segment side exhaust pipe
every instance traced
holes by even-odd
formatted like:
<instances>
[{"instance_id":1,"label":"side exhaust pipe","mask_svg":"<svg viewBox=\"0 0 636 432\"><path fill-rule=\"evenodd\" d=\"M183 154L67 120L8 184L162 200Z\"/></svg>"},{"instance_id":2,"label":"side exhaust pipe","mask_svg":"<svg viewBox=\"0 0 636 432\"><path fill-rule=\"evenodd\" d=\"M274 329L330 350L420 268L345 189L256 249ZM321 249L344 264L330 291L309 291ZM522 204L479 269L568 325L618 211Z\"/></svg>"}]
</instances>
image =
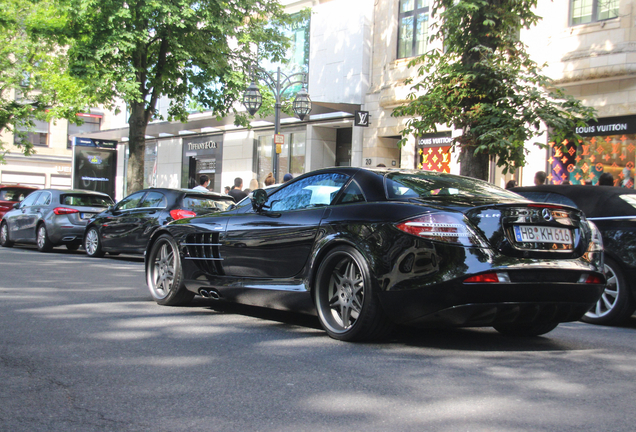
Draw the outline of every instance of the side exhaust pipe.
<instances>
[{"instance_id":1,"label":"side exhaust pipe","mask_svg":"<svg viewBox=\"0 0 636 432\"><path fill-rule=\"evenodd\" d=\"M214 300L219 300L221 297L217 290L212 289L208 290L209 289L200 289L199 292L200 295L205 298L210 298Z\"/></svg>"}]
</instances>

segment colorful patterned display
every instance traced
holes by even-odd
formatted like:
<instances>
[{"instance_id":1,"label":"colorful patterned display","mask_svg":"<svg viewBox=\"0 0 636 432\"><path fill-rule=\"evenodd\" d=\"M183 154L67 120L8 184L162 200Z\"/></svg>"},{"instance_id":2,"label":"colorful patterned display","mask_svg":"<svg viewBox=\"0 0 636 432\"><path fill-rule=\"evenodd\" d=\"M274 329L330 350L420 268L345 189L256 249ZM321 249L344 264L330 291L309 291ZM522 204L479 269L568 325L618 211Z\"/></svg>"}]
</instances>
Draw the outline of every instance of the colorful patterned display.
<instances>
[{"instance_id":1,"label":"colorful patterned display","mask_svg":"<svg viewBox=\"0 0 636 432\"><path fill-rule=\"evenodd\" d=\"M450 152L451 146L431 146L429 147L423 147L417 149L416 165L418 169L448 173L450 173L450 168L449 166L451 158L451 154Z\"/></svg>"},{"instance_id":2,"label":"colorful patterned display","mask_svg":"<svg viewBox=\"0 0 636 432\"><path fill-rule=\"evenodd\" d=\"M571 184L583 184L590 183L596 185L601 174L605 172L611 173L614 179L614 185L623 187L634 188L634 173L636 154L636 135L613 135L609 136L602 136L588 137L576 144L567 140L560 145L550 142L548 184L562 184L564 180L569 180Z\"/></svg>"}]
</instances>

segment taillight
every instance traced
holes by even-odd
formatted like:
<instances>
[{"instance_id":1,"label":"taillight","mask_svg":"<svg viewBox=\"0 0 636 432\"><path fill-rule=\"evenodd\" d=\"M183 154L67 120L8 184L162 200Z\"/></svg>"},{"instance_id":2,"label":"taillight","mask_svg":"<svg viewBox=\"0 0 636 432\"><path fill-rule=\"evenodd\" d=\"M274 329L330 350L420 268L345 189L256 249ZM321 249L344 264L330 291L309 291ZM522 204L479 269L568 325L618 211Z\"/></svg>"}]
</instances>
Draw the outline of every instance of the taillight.
<instances>
[{"instance_id":1,"label":"taillight","mask_svg":"<svg viewBox=\"0 0 636 432\"><path fill-rule=\"evenodd\" d=\"M180 209L170 210L170 216L175 220L192 217L196 216L196 213L192 211Z\"/></svg>"},{"instance_id":2,"label":"taillight","mask_svg":"<svg viewBox=\"0 0 636 432\"><path fill-rule=\"evenodd\" d=\"M464 280L464 283L510 283L510 278L507 272L489 272L481 274L472 276Z\"/></svg>"},{"instance_id":3,"label":"taillight","mask_svg":"<svg viewBox=\"0 0 636 432\"><path fill-rule=\"evenodd\" d=\"M68 214L79 213L79 210L68 208L60 207L53 209L54 214L59 215L64 215Z\"/></svg>"},{"instance_id":4,"label":"taillight","mask_svg":"<svg viewBox=\"0 0 636 432\"><path fill-rule=\"evenodd\" d=\"M444 213L431 213L403 222L399 223L395 226L402 231L425 239L467 246L475 246L484 247L486 246L474 230L460 217L452 214Z\"/></svg>"},{"instance_id":5,"label":"taillight","mask_svg":"<svg viewBox=\"0 0 636 432\"><path fill-rule=\"evenodd\" d=\"M588 220L587 223L589 224L591 231L591 240L588 246L588 252L599 252L603 251L603 243L601 234L599 230L594 223Z\"/></svg>"},{"instance_id":6,"label":"taillight","mask_svg":"<svg viewBox=\"0 0 636 432\"><path fill-rule=\"evenodd\" d=\"M582 274L578 282L580 283L591 284L604 284L605 282L604 278L598 275L592 274Z\"/></svg>"}]
</instances>

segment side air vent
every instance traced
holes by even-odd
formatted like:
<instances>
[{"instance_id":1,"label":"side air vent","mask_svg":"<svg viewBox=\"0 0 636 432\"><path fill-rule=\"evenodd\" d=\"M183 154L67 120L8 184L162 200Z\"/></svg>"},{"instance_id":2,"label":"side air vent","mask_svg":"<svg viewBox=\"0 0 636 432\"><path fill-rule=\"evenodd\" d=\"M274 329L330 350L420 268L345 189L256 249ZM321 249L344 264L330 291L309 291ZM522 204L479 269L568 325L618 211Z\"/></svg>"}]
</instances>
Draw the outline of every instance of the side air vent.
<instances>
[{"instance_id":1,"label":"side air vent","mask_svg":"<svg viewBox=\"0 0 636 432\"><path fill-rule=\"evenodd\" d=\"M201 270L207 273L217 275L222 275L223 271L221 263L222 259L220 253L219 233L206 233L202 234L191 234L187 236L186 241L180 246L187 248L187 254L184 254L184 259L194 261L195 265Z\"/></svg>"}]
</instances>

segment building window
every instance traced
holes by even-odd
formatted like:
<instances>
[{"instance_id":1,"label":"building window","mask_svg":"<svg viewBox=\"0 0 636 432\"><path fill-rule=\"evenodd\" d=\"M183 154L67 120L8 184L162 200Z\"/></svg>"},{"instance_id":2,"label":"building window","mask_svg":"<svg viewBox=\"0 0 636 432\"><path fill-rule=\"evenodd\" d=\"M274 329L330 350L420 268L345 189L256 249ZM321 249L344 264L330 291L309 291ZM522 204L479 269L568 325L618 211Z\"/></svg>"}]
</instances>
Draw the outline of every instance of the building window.
<instances>
[{"instance_id":1,"label":"building window","mask_svg":"<svg viewBox=\"0 0 636 432\"><path fill-rule=\"evenodd\" d=\"M429 6L429 0L400 0L399 11L398 58L407 58L422 55L426 52L428 36Z\"/></svg>"},{"instance_id":2,"label":"building window","mask_svg":"<svg viewBox=\"0 0 636 432\"><path fill-rule=\"evenodd\" d=\"M49 126L48 122L35 119L32 119L33 124L32 128L21 126L16 129L20 132L14 135L14 142L17 144L23 141L23 139L31 143L35 146L48 147Z\"/></svg>"},{"instance_id":3,"label":"building window","mask_svg":"<svg viewBox=\"0 0 636 432\"><path fill-rule=\"evenodd\" d=\"M619 0L571 0L571 26L610 19L618 17L619 4Z\"/></svg>"},{"instance_id":4,"label":"building window","mask_svg":"<svg viewBox=\"0 0 636 432\"><path fill-rule=\"evenodd\" d=\"M296 132L289 132L283 133L285 142L281 147L281 152L279 155L279 166L277 183L282 182L283 175L290 172L294 177L305 173L306 134L303 130ZM258 140L258 164L257 177L259 184L263 184L265 179L269 173L273 171L272 164L272 154L273 134L260 136Z\"/></svg>"},{"instance_id":5,"label":"building window","mask_svg":"<svg viewBox=\"0 0 636 432\"><path fill-rule=\"evenodd\" d=\"M67 147L68 149L72 148L72 136L78 135L84 133L98 131L100 130L101 116L92 115L88 114L77 114L83 120L83 124L79 125L68 122L67 139Z\"/></svg>"}]
</instances>

